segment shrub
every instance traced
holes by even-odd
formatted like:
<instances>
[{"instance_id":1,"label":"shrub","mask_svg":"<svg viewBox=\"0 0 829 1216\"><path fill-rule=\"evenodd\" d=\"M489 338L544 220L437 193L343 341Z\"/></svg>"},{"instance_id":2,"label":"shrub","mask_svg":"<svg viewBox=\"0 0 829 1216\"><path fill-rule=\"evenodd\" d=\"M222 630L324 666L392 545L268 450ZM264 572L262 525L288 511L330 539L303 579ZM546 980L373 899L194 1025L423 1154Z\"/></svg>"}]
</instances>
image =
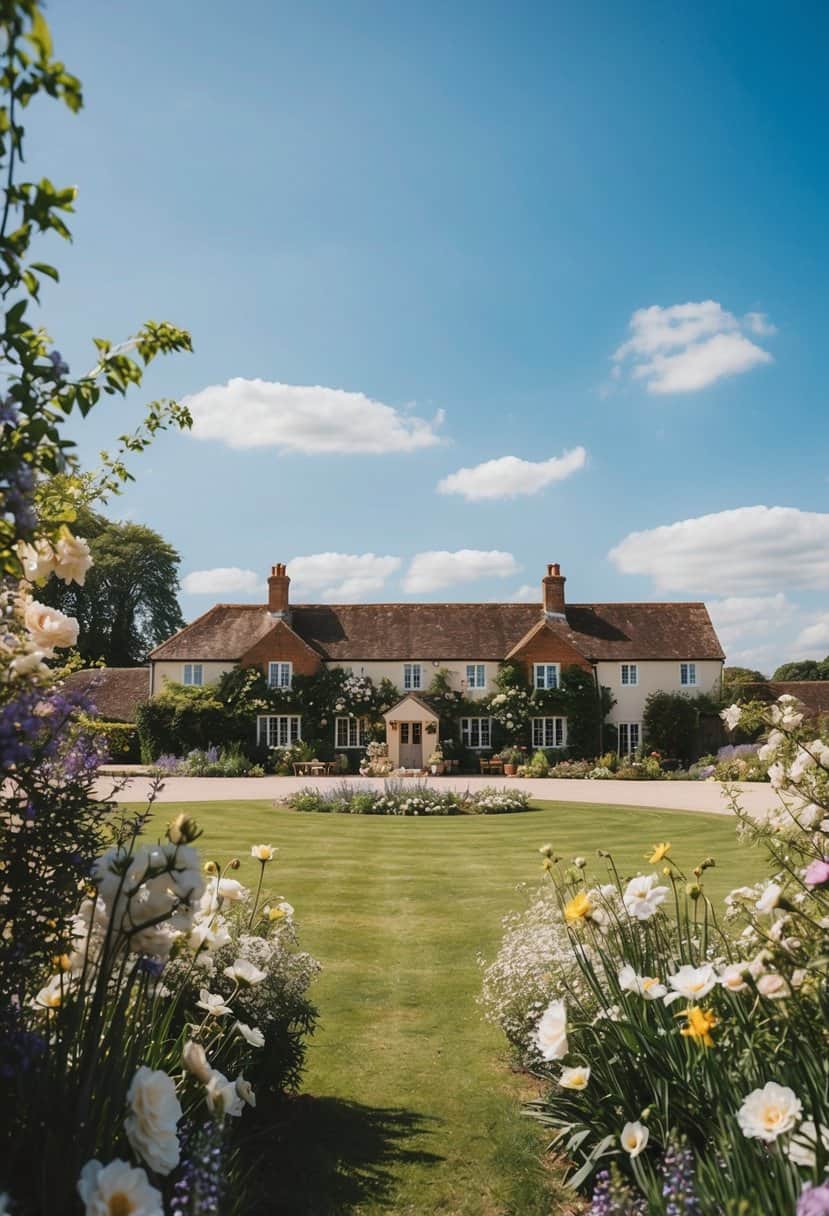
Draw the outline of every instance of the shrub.
<instances>
[{"instance_id":1,"label":"shrub","mask_svg":"<svg viewBox=\"0 0 829 1216\"><path fill-rule=\"evenodd\" d=\"M192 687L168 683L160 694L137 708L136 719L142 762L152 764L160 754L181 754L194 749L206 750L212 746L221 746L235 743L241 746L252 744L252 726L249 718L239 716L218 698L212 686Z\"/></svg>"},{"instance_id":2,"label":"shrub","mask_svg":"<svg viewBox=\"0 0 829 1216\"><path fill-rule=\"evenodd\" d=\"M251 762L238 748L219 749L214 746L205 750L194 749L185 756L181 758L168 754L160 756L150 771L160 776L215 777L240 777L244 776L259 777L264 776L264 768Z\"/></svg>"},{"instance_id":3,"label":"shrub","mask_svg":"<svg viewBox=\"0 0 829 1216\"><path fill-rule=\"evenodd\" d=\"M664 755L678 759L686 764L695 759L696 737L698 722L698 707L694 700L683 694L659 691L652 693L646 699L642 721L645 751L657 751Z\"/></svg>"},{"instance_id":4,"label":"shrub","mask_svg":"<svg viewBox=\"0 0 829 1216\"><path fill-rule=\"evenodd\" d=\"M553 765L549 770L548 775L553 778L583 779L587 777L594 766L590 760L562 760Z\"/></svg>"},{"instance_id":5,"label":"shrub","mask_svg":"<svg viewBox=\"0 0 829 1216\"><path fill-rule=\"evenodd\" d=\"M106 754L105 762L110 761L124 763L138 763L140 759L139 739L136 726L130 723L108 722L97 718L80 715L79 722L86 734L100 741Z\"/></svg>"},{"instance_id":6,"label":"shrub","mask_svg":"<svg viewBox=\"0 0 829 1216\"><path fill-rule=\"evenodd\" d=\"M526 776L536 778L545 778L549 775L550 765L546 753L542 750L537 750L533 755L531 760L526 766Z\"/></svg>"}]
</instances>

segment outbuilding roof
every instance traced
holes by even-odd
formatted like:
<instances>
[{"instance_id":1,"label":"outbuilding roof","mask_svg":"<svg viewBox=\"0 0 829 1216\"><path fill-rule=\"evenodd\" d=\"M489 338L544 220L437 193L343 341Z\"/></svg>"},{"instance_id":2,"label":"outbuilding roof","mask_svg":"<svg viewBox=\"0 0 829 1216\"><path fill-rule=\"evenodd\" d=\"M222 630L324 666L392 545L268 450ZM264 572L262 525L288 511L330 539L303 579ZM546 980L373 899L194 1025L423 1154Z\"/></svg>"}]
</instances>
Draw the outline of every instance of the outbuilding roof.
<instances>
[{"instance_id":1,"label":"outbuilding roof","mask_svg":"<svg viewBox=\"0 0 829 1216\"><path fill-rule=\"evenodd\" d=\"M103 668L83 669L66 676L64 683L71 690L88 698L101 718L112 721L134 722L138 705L148 700L150 695L149 666L129 668Z\"/></svg>"}]
</instances>

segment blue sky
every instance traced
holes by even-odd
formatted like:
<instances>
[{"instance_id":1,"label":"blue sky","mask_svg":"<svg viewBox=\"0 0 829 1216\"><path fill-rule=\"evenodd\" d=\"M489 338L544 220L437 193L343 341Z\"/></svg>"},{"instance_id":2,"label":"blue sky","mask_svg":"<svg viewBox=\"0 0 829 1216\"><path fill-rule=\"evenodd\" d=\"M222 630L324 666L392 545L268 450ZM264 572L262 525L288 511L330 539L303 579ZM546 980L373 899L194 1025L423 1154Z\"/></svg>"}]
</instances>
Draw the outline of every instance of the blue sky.
<instances>
[{"instance_id":1,"label":"blue sky","mask_svg":"<svg viewBox=\"0 0 829 1216\"><path fill-rule=\"evenodd\" d=\"M825 5L601 3L251 3L235 11L210 0L125 5L97 0L54 0L49 13L58 52L85 83L86 108L77 119L49 105L32 116L31 170L80 187L73 247L56 249L64 282L44 298L44 321L75 371L87 366L90 335L124 336L146 317L168 318L193 330L195 354L166 361L147 378L148 395L193 397L196 433L163 437L134 466L138 481L111 509L156 527L181 550L188 618L218 600L251 600L271 563L288 560L301 598L475 600L534 595L547 560L561 562L572 601L706 598L733 660L768 670L783 658L829 653L829 527L824 369L827 302ZM76 432L85 461L140 417L140 399L102 408Z\"/></svg>"}]
</instances>

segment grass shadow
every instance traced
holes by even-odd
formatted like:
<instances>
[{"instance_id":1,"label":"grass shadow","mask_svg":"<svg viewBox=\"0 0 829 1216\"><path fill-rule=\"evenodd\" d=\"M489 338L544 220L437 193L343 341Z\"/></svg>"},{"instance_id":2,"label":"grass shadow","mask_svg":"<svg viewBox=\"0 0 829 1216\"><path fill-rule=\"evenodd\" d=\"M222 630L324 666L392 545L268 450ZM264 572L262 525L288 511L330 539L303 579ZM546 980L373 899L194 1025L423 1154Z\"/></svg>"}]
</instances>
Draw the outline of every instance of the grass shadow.
<instances>
[{"instance_id":1,"label":"grass shadow","mask_svg":"<svg viewBox=\"0 0 829 1216\"><path fill-rule=\"evenodd\" d=\"M258 1120L260 1127L249 1147L261 1163L256 1172L262 1183L251 1188L257 1199L246 1210L252 1216L346 1216L365 1202L382 1203L395 1185L395 1167L402 1165L427 1165L441 1161L441 1156L411 1145L413 1138L429 1134L439 1119L401 1108L376 1108L337 1098L302 1095L285 1100L278 1108Z\"/></svg>"}]
</instances>

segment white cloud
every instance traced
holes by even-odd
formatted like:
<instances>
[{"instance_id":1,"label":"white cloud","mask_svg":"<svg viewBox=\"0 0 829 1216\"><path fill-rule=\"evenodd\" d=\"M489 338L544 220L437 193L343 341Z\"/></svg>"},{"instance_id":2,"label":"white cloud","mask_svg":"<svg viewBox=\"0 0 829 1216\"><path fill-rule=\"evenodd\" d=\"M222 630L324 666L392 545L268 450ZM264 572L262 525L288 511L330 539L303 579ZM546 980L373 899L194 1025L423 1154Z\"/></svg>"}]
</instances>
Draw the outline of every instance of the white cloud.
<instances>
[{"instance_id":1,"label":"white cloud","mask_svg":"<svg viewBox=\"0 0 829 1216\"><path fill-rule=\"evenodd\" d=\"M520 568L512 554L496 550L488 551L465 549L453 552L445 551L430 551L419 553L413 557L402 584L405 591L412 593L424 593L465 582L474 581L486 577L505 577L515 574Z\"/></svg>"},{"instance_id":2,"label":"white cloud","mask_svg":"<svg viewBox=\"0 0 829 1216\"><path fill-rule=\"evenodd\" d=\"M235 449L266 448L274 447L286 452L315 453L372 453L407 452L441 443L437 430L444 418L442 410L430 421L371 399L362 393L317 386L296 386L256 379L233 378L226 385L212 385L185 399L193 417L192 435L199 439L218 440Z\"/></svg>"},{"instance_id":3,"label":"white cloud","mask_svg":"<svg viewBox=\"0 0 829 1216\"><path fill-rule=\"evenodd\" d=\"M382 590L388 578L401 567L401 558L394 556L381 556L371 553L361 554L321 553L293 558L287 565L287 572L292 581L291 598L296 602L304 595L330 602L359 602Z\"/></svg>"},{"instance_id":4,"label":"white cloud","mask_svg":"<svg viewBox=\"0 0 829 1216\"><path fill-rule=\"evenodd\" d=\"M743 597L731 597L709 603L708 608L719 637L726 649L742 637L767 634L779 629L780 625L790 621L796 608L781 592L771 596Z\"/></svg>"},{"instance_id":5,"label":"white cloud","mask_svg":"<svg viewBox=\"0 0 829 1216\"><path fill-rule=\"evenodd\" d=\"M793 658L812 658L825 659L829 653L829 614L824 614L803 629L795 640L794 647L798 652Z\"/></svg>"},{"instance_id":6,"label":"white cloud","mask_svg":"<svg viewBox=\"0 0 829 1216\"><path fill-rule=\"evenodd\" d=\"M776 330L762 313L750 313L740 319L713 300L676 305L664 308L656 305L634 311L629 323L631 337L617 349L613 357L616 373L623 362L629 361L634 379L645 380L649 393L660 394L696 391L711 385L721 378L745 372L756 366L773 361L770 353L745 336L745 330L757 336L770 337Z\"/></svg>"},{"instance_id":7,"label":"white cloud","mask_svg":"<svg viewBox=\"0 0 829 1216\"><path fill-rule=\"evenodd\" d=\"M468 502L534 494L553 482L563 480L585 466L586 450L580 446L570 451L566 451L560 456L537 462L527 461L512 455L490 460L473 467L462 468L441 480L437 487L438 492L445 494L461 494Z\"/></svg>"},{"instance_id":8,"label":"white cloud","mask_svg":"<svg viewBox=\"0 0 829 1216\"><path fill-rule=\"evenodd\" d=\"M657 590L729 596L771 591L782 586L821 589L829 588L829 514L806 512L794 508L755 506L719 512L640 532L632 532L610 551L609 558L622 573L652 576Z\"/></svg>"},{"instance_id":9,"label":"white cloud","mask_svg":"<svg viewBox=\"0 0 829 1216\"><path fill-rule=\"evenodd\" d=\"M541 603L541 590L540 585L523 584L517 590L507 597L507 602L520 603Z\"/></svg>"},{"instance_id":10,"label":"white cloud","mask_svg":"<svg viewBox=\"0 0 829 1216\"><path fill-rule=\"evenodd\" d=\"M256 572L235 567L220 567L190 572L182 580L182 588L185 593L197 595L219 595L234 592L246 594L261 593L264 587L261 577Z\"/></svg>"}]
</instances>

